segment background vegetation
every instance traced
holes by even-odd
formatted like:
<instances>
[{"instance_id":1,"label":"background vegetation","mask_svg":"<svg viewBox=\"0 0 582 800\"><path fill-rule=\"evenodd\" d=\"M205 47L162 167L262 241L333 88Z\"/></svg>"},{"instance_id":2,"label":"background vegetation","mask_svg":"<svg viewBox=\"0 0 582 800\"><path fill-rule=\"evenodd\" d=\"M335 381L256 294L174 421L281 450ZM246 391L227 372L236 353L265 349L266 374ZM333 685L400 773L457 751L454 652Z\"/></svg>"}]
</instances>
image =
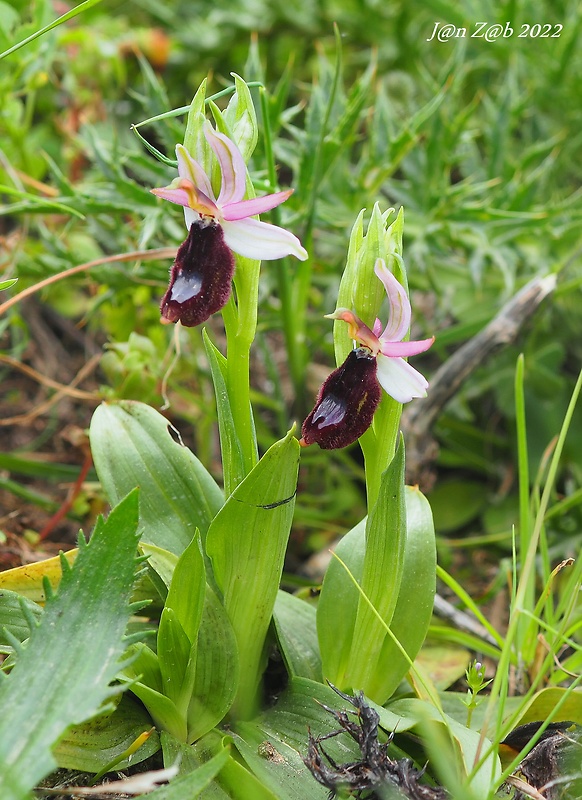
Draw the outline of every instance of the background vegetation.
<instances>
[{"instance_id":1,"label":"background vegetation","mask_svg":"<svg viewBox=\"0 0 582 800\"><path fill-rule=\"evenodd\" d=\"M439 559L502 624L508 565L519 507L514 377L518 353L525 353L524 389L532 487L540 486L582 362L582 188L581 9L578 0L462 3L359 0L168 0L105 0L3 60L0 76L0 262L4 278L19 278L6 297L78 265L116 255L178 245L183 237L182 212L159 203L148 190L168 183L173 169L152 157L130 126L188 103L201 81L209 75L209 94L231 85L233 72L267 87L263 103L254 89L260 119L268 118L280 183L296 192L273 220L293 229L311 253L309 264L263 264L260 328L254 349L253 387L261 452L308 411L322 376L334 366L331 325L322 315L333 311L351 227L361 208L405 206L404 251L413 303L414 339L436 334L436 345L414 363L430 378L454 351L487 324L517 290L533 277L556 273L557 287L513 342L478 367L443 410L434 429L440 452L430 470L418 475L432 505L439 542ZM0 319L1 348L0 557L5 567L57 550L81 528L88 532L106 502L90 465L84 431L100 398L136 398L162 408L209 471L221 481L212 384L200 337L159 325L159 301L167 282L168 259L135 259L101 264L59 281L11 308ZM365 511L363 471L358 447L331 454L311 448L303 453L292 543L287 560L288 582L295 585L303 562L361 519ZM543 529L552 563L578 553L582 536L582 416L575 412ZM0 2L0 51L43 27L69 7L46 0ZM184 118L174 117L139 128L147 141L169 156L183 136ZM504 23L509 19L515 34L492 42L470 36L477 22ZM559 38L517 37L523 23L563 24ZM436 20L468 28L465 38L428 42ZM259 188L267 179L268 153L262 136L250 167ZM221 320L210 321L213 336L220 342Z\"/></svg>"},{"instance_id":2,"label":"background vegetation","mask_svg":"<svg viewBox=\"0 0 582 800\"><path fill-rule=\"evenodd\" d=\"M422 365L429 372L494 316L497 310L531 276L558 273L559 288L517 341L474 373L438 420L439 477L431 497L440 533L448 535L465 528L509 546L515 484L513 376L517 352L526 354L526 394L533 471L558 428L580 361L580 107L578 96L581 68L578 3L447 4L318 2L240 2L102 3L4 60L0 87L2 106L3 260L6 276L19 275L19 289L94 258L180 242L180 212L170 213L149 194L149 187L166 183L170 171L150 156L130 130L131 124L187 103L203 77L211 75L211 92L230 85L232 71L265 84L280 180L296 188L284 214L313 254L310 273L295 265L287 277L296 284L296 321L282 307L279 269L267 263L255 387L262 406L265 444L308 408L323 369L332 366L330 330L322 315L333 308L349 231L359 210L375 201L405 207L405 252L419 335L437 334L437 343ZM167 262L134 262L101 267L52 286L30 305L16 306L3 321L3 349L14 358L51 364L52 377L67 384L89 352L107 349L96 377L106 394L163 402L159 386L172 360L172 331L158 325L158 300L164 289ZM307 453L303 469L306 490L296 525L308 551L322 543L323 527L339 530L361 516L357 455ZM172 416L205 464L216 473L216 441L207 367L198 341L183 335L180 358L165 385ZM2 4L2 45L6 47L55 18L51 2ZM25 416L13 446L16 451L55 450L51 437L62 431L63 413L54 408L34 421ZM34 408L36 387L3 368L5 417ZM179 118L141 129L153 144L170 154L183 129ZM489 43L470 36L476 21L512 20L514 36ZM581 483L578 447L570 444L560 489L571 496ZM563 23L560 38L516 38L522 22ZM467 38L428 42L436 20L467 26ZM559 535L574 533L579 521L575 507L552 518ZM42 335L43 324L55 330L70 358L44 352L51 345ZM266 168L260 142L252 165L257 176ZM332 28L336 23L341 37L341 55ZM343 62L337 82L334 64L339 57ZM582 434L577 422L572 443Z\"/></svg>"}]
</instances>

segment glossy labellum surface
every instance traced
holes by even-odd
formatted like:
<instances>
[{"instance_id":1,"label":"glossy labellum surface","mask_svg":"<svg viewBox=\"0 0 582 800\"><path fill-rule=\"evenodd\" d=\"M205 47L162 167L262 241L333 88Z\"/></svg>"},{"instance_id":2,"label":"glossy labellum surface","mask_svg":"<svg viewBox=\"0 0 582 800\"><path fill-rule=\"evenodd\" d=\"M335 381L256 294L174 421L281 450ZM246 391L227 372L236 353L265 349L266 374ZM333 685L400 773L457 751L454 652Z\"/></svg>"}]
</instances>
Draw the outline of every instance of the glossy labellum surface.
<instances>
[{"instance_id":1,"label":"glossy labellum surface","mask_svg":"<svg viewBox=\"0 0 582 800\"><path fill-rule=\"evenodd\" d=\"M170 323L180 321L184 326L191 327L201 324L225 305L230 295L235 264L234 255L225 243L222 227L211 219L202 218L191 223L187 238L180 247L170 271L170 284L161 302L162 320Z\"/></svg>"},{"instance_id":2,"label":"glossy labellum surface","mask_svg":"<svg viewBox=\"0 0 582 800\"><path fill-rule=\"evenodd\" d=\"M301 445L306 446L316 442L323 449L333 449L345 447L358 439L369 427L381 397L381 388L377 379L376 359L367 348L356 348L350 352L343 364L330 374L320 389L314 408L303 423Z\"/></svg>"}]
</instances>

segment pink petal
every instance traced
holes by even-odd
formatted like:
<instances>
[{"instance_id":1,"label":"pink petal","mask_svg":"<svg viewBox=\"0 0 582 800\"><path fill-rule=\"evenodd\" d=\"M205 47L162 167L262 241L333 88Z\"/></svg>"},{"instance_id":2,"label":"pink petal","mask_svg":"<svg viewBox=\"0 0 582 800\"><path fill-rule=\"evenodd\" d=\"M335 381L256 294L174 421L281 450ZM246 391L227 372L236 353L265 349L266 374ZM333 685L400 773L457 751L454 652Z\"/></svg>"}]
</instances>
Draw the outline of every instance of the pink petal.
<instances>
[{"instance_id":1,"label":"pink petal","mask_svg":"<svg viewBox=\"0 0 582 800\"><path fill-rule=\"evenodd\" d=\"M215 131L207 120L204 126L204 133L219 162L221 171L221 187L217 203L220 207L241 201L244 196L246 188L246 168L243 158L235 144L226 136Z\"/></svg>"},{"instance_id":2,"label":"pink petal","mask_svg":"<svg viewBox=\"0 0 582 800\"><path fill-rule=\"evenodd\" d=\"M242 219L266 212L286 201L293 191L292 189L272 194L257 198L245 200L225 205L221 208L223 219L232 221Z\"/></svg>"},{"instance_id":3,"label":"pink petal","mask_svg":"<svg viewBox=\"0 0 582 800\"><path fill-rule=\"evenodd\" d=\"M178 171L181 178L188 180L209 198L214 201L216 200L209 177L201 166L190 154L183 145L179 144L176 147L176 154L178 162Z\"/></svg>"},{"instance_id":4,"label":"pink petal","mask_svg":"<svg viewBox=\"0 0 582 800\"><path fill-rule=\"evenodd\" d=\"M189 205L189 195L183 188L172 188L172 185L171 185L167 187L150 189L150 192L159 197L173 203L188 207Z\"/></svg>"},{"instance_id":5,"label":"pink petal","mask_svg":"<svg viewBox=\"0 0 582 800\"><path fill-rule=\"evenodd\" d=\"M410 402L413 398L426 397L428 384L425 378L407 362L400 358L389 358L380 354L377 358L377 378L384 390L392 397L400 403Z\"/></svg>"},{"instance_id":6,"label":"pink petal","mask_svg":"<svg viewBox=\"0 0 582 800\"><path fill-rule=\"evenodd\" d=\"M216 218L220 217L220 212L213 200L196 187L187 179L178 178L171 186L158 189L153 189L149 191L162 198L195 210L201 215L211 216Z\"/></svg>"},{"instance_id":7,"label":"pink petal","mask_svg":"<svg viewBox=\"0 0 582 800\"><path fill-rule=\"evenodd\" d=\"M383 341L401 341L409 330L411 319L411 307L408 297L404 288L397 280L388 269L383 259L377 258L375 266L375 273L384 285L387 295L390 309L388 322L380 338Z\"/></svg>"},{"instance_id":8,"label":"pink petal","mask_svg":"<svg viewBox=\"0 0 582 800\"><path fill-rule=\"evenodd\" d=\"M308 258L307 252L302 246L298 238L283 228L249 218L241 220L231 221L225 220L222 225L226 243L231 250L244 256L255 259L270 260L281 258L287 255L293 255L302 261Z\"/></svg>"},{"instance_id":9,"label":"pink petal","mask_svg":"<svg viewBox=\"0 0 582 800\"><path fill-rule=\"evenodd\" d=\"M429 339L403 342L390 342L382 341L381 352L384 356L391 357L409 357L424 352L430 348L434 341L434 336Z\"/></svg>"}]
</instances>

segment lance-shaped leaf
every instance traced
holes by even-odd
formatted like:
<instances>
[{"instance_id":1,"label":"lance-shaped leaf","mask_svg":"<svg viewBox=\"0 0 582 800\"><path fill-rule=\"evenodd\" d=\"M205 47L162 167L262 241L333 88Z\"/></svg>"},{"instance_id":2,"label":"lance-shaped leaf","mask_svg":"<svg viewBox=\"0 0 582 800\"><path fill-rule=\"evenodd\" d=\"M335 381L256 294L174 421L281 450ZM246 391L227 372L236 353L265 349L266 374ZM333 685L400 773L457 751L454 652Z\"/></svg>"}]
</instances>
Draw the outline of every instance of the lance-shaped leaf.
<instances>
[{"instance_id":1,"label":"lance-shaped leaf","mask_svg":"<svg viewBox=\"0 0 582 800\"><path fill-rule=\"evenodd\" d=\"M414 660L426 637L432 616L436 586L436 541L431 509L428 501L417 487L406 487L405 493L406 511L406 535L400 587L390 626L392 633L404 648L410 660ZM386 699L392 695L403 677L409 670L409 662L391 636L385 635L376 669L369 685L370 696Z\"/></svg>"},{"instance_id":2,"label":"lance-shaped leaf","mask_svg":"<svg viewBox=\"0 0 582 800\"><path fill-rule=\"evenodd\" d=\"M79 553L72 569L64 569L58 594L48 602L40 623L32 632L27 647L17 654L16 665L0 685L0 793L2 800L22 800L33 786L57 765L50 750L69 726L80 723L97 713L101 705L113 693L109 685L119 668L118 660L124 649L123 636L131 610L129 602L136 567L135 554L137 545L138 509L137 493L132 493L111 512L106 522L100 519L88 545L80 538Z\"/></svg>"},{"instance_id":3,"label":"lance-shaped leaf","mask_svg":"<svg viewBox=\"0 0 582 800\"><path fill-rule=\"evenodd\" d=\"M167 617L164 631L161 624L158 639L158 655L143 643L137 643L130 648L131 661L123 670L122 676L131 682L129 688L145 705L158 728L169 733L181 742L194 742L210 730L224 718L235 697L238 685L238 659L236 639L226 612L212 589L205 583L204 604L195 642L188 647L189 641L175 611L168 607L163 611L162 620Z\"/></svg>"},{"instance_id":4,"label":"lance-shaped leaf","mask_svg":"<svg viewBox=\"0 0 582 800\"><path fill-rule=\"evenodd\" d=\"M417 488L406 487L404 497L406 508L406 531L400 584L389 627L408 655L412 661L423 643L431 618L435 589L436 554L434 528L429 504ZM318 633L325 677L340 688L352 689L351 663L365 656L353 648L358 605L364 600L342 564L333 558L326 573L317 611ZM365 694L381 704L392 694L408 670L409 661L382 627L379 643L372 643L375 659L373 672L369 676ZM366 550L365 519L343 537L336 551L356 580L362 585Z\"/></svg>"},{"instance_id":5,"label":"lance-shaped leaf","mask_svg":"<svg viewBox=\"0 0 582 800\"><path fill-rule=\"evenodd\" d=\"M121 698L113 712L109 711L70 729L59 742L54 751L59 767L90 772L97 772L124 754L141 734L152 729L151 720L143 705L126 693ZM153 755L160 747L159 737L156 731L152 731L151 735L130 757L118 762L116 768L121 769L140 762Z\"/></svg>"},{"instance_id":6,"label":"lance-shaped leaf","mask_svg":"<svg viewBox=\"0 0 582 800\"><path fill-rule=\"evenodd\" d=\"M322 682L321 658L317 636L316 619L316 610L315 606L287 592L279 591L277 597L273 616L278 643L289 675L293 677L303 677Z\"/></svg>"},{"instance_id":7,"label":"lance-shaped leaf","mask_svg":"<svg viewBox=\"0 0 582 800\"><path fill-rule=\"evenodd\" d=\"M172 676L174 684L180 687L175 699L179 712L187 720L187 742L194 742L224 718L234 699L238 684L238 657L235 636L225 610L211 587L207 585L204 562L199 534L180 557L172 575L164 612L172 612L178 638L184 635L189 643L188 651L182 651L179 667ZM162 675L164 671L164 658L175 657L171 647L165 646L161 619L158 640L158 651Z\"/></svg>"},{"instance_id":8,"label":"lance-shaped leaf","mask_svg":"<svg viewBox=\"0 0 582 800\"><path fill-rule=\"evenodd\" d=\"M395 456L383 476L377 501L368 519L366 530L366 547L361 585L366 596L374 608L360 595L358 603L350 660L345 680L351 687L360 687L372 699L378 702L378 698L369 690L378 669L378 659L386 633L381 621L390 626L401 584L407 528L406 521L404 473L404 448L402 440ZM380 620L374 610L381 616Z\"/></svg>"},{"instance_id":9,"label":"lance-shaped leaf","mask_svg":"<svg viewBox=\"0 0 582 800\"><path fill-rule=\"evenodd\" d=\"M231 623L223 606L213 590L207 584L203 612L198 634L195 679L190 698L187 712L188 734L188 742L192 743L208 732L224 718L231 706L237 693L239 677L239 660L235 635Z\"/></svg>"},{"instance_id":10,"label":"lance-shaped leaf","mask_svg":"<svg viewBox=\"0 0 582 800\"><path fill-rule=\"evenodd\" d=\"M198 632L203 611L206 583L206 576L199 532L180 557L174 569L164 609L161 616L158 634L158 651L164 691L177 705L181 713L186 713L195 679Z\"/></svg>"},{"instance_id":11,"label":"lance-shaped leaf","mask_svg":"<svg viewBox=\"0 0 582 800\"><path fill-rule=\"evenodd\" d=\"M205 329L203 329L203 338L210 367L215 391L220 439L225 491L228 497L241 481L245 475L244 456L236 427L227 386L227 360L212 343Z\"/></svg>"},{"instance_id":12,"label":"lance-shaped leaf","mask_svg":"<svg viewBox=\"0 0 582 800\"><path fill-rule=\"evenodd\" d=\"M181 698L183 683L189 679L188 668L192 645L173 609L166 606L163 610L160 619L157 642L157 650L162 680L163 692L175 704L179 711L179 702ZM195 664L191 674L194 674Z\"/></svg>"},{"instance_id":13,"label":"lance-shaped leaf","mask_svg":"<svg viewBox=\"0 0 582 800\"><path fill-rule=\"evenodd\" d=\"M179 712L174 701L164 693L164 687L158 655L142 642L138 642L129 648L128 653L130 659L119 674L120 679L126 679L129 683L128 689L139 698L148 711L154 723L158 729L167 731L181 741L185 741L187 736L187 727L184 715Z\"/></svg>"},{"instance_id":14,"label":"lance-shaped leaf","mask_svg":"<svg viewBox=\"0 0 582 800\"><path fill-rule=\"evenodd\" d=\"M299 444L290 432L286 437L272 446L229 498L212 523L207 534L206 548L212 562L215 579L223 595L223 603L235 631L240 659L240 683L234 713L240 716L252 714L263 664L263 647L278 590L294 507L299 457Z\"/></svg>"},{"instance_id":15,"label":"lance-shaped leaf","mask_svg":"<svg viewBox=\"0 0 582 800\"><path fill-rule=\"evenodd\" d=\"M171 427L166 419L151 407L137 401L121 401L115 404L104 404L97 408L92 421L90 431L91 446L96 469L109 501L114 504L136 486L140 486L140 523L143 527L143 540L180 555L191 541L197 527L203 538L212 519L222 504L222 492L208 472L190 450L172 438Z\"/></svg>"}]
</instances>

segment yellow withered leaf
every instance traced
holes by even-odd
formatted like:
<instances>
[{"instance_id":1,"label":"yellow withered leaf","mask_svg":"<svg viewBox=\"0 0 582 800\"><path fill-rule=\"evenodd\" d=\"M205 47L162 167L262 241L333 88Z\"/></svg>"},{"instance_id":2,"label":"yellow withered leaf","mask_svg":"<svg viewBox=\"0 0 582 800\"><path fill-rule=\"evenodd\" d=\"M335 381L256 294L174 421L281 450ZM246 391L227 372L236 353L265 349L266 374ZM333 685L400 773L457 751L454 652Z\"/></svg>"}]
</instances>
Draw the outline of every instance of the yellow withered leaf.
<instances>
[{"instance_id":1,"label":"yellow withered leaf","mask_svg":"<svg viewBox=\"0 0 582 800\"><path fill-rule=\"evenodd\" d=\"M46 576L52 588L56 589L61 580L62 572L60 556L48 559L14 568L0 573L0 589L13 591L38 603L44 603L46 599L42 580ZM69 564L73 563L79 550L75 549L63 553Z\"/></svg>"}]
</instances>

